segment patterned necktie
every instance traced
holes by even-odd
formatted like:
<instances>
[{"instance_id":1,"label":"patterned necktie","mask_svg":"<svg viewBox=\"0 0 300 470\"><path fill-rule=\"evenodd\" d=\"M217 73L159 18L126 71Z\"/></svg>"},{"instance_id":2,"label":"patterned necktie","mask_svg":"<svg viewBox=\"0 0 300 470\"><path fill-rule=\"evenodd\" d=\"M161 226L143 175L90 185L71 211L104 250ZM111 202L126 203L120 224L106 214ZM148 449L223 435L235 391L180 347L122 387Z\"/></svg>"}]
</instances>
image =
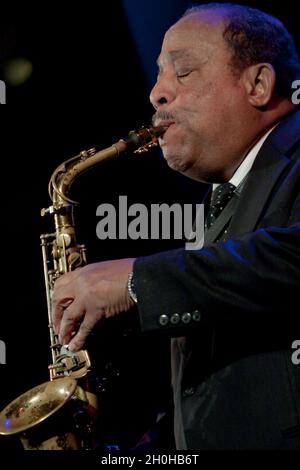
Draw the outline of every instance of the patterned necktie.
<instances>
[{"instance_id":1,"label":"patterned necktie","mask_svg":"<svg viewBox=\"0 0 300 470\"><path fill-rule=\"evenodd\" d=\"M226 183L220 185L213 191L212 196L211 203L206 219L205 226L208 230L213 224L224 208L228 203L232 197L236 187L227 181Z\"/></svg>"}]
</instances>

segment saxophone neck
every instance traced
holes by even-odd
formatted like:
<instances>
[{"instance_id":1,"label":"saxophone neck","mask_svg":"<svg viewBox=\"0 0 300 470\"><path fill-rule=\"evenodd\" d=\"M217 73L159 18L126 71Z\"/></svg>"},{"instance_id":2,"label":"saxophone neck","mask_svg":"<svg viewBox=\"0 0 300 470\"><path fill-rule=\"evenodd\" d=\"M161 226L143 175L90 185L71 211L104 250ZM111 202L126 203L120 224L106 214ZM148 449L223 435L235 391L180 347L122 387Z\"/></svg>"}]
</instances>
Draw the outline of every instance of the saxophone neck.
<instances>
[{"instance_id":1,"label":"saxophone neck","mask_svg":"<svg viewBox=\"0 0 300 470\"><path fill-rule=\"evenodd\" d=\"M147 153L158 145L158 139L165 132L166 127L162 126L158 127L148 126L144 126L139 129L131 132L125 138L120 140L104 150L97 151L93 148L81 152L75 156L61 164L53 173L49 185L49 190L50 196L55 206L58 207L66 203L77 204L77 202L69 198L69 192L74 181L84 172L103 162L116 157L124 153L129 152L139 155Z\"/></svg>"}]
</instances>

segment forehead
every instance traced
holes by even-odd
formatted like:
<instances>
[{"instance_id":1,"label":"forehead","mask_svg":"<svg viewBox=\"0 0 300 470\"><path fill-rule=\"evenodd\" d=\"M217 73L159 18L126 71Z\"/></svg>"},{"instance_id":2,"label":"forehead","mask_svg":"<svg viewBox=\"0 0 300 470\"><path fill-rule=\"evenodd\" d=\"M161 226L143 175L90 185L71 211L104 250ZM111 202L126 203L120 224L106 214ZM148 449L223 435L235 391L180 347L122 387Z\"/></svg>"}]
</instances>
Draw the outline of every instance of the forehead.
<instances>
[{"instance_id":1,"label":"forehead","mask_svg":"<svg viewBox=\"0 0 300 470\"><path fill-rule=\"evenodd\" d=\"M165 60L175 60L183 58L202 58L200 59L222 56L229 56L230 52L227 45L224 40L223 36L224 24L221 17L214 14L203 14L195 13L181 19L166 32L164 39L160 56L158 62L160 63Z\"/></svg>"}]
</instances>

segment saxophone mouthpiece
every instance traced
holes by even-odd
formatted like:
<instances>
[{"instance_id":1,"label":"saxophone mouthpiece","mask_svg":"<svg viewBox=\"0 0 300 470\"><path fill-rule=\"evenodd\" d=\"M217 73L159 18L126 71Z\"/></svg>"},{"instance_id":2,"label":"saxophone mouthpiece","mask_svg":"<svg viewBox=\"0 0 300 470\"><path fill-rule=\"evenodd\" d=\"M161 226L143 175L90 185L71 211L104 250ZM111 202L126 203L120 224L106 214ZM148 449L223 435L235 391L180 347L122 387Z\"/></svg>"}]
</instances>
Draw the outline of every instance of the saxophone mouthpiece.
<instances>
[{"instance_id":1,"label":"saxophone mouthpiece","mask_svg":"<svg viewBox=\"0 0 300 470\"><path fill-rule=\"evenodd\" d=\"M156 138L162 137L164 133L165 133L169 126L165 125L166 126L161 125L163 126L159 126L153 127L153 134L154 134Z\"/></svg>"},{"instance_id":2,"label":"saxophone mouthpiece","mask_svg":"<svg viewBox=\"0 0 300 470\"><path fill-rule=\"evenodd\" d=\"M150 125L148 126L144 126L134 131L129 132L128 136L123 140L126 144L127 149L134 150L134 153L142 153L147 152L151 148L157 146L157 142L159 137L166 130L162 127L154 127Z\"/></svg>"}]
</instances>

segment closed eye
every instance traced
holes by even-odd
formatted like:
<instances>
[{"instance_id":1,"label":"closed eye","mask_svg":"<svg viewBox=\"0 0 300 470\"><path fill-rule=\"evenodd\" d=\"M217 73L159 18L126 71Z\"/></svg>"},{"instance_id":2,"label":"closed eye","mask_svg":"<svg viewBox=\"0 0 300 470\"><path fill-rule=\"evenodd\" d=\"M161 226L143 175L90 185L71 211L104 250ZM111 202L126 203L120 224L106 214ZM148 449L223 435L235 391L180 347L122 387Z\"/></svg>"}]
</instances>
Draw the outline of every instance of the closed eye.
<instances>
[{"instance_id":1,"label":"closed eye","mask_svg":"<svg viewBox=\"0 0 300 470\"><path fill-rule=\"evenodd\" d=\"M191 71L182 73L178 72L180 73L176 73L177 78L183 78L188 76L191 72Z\"/></svg>"}]
</instances>

